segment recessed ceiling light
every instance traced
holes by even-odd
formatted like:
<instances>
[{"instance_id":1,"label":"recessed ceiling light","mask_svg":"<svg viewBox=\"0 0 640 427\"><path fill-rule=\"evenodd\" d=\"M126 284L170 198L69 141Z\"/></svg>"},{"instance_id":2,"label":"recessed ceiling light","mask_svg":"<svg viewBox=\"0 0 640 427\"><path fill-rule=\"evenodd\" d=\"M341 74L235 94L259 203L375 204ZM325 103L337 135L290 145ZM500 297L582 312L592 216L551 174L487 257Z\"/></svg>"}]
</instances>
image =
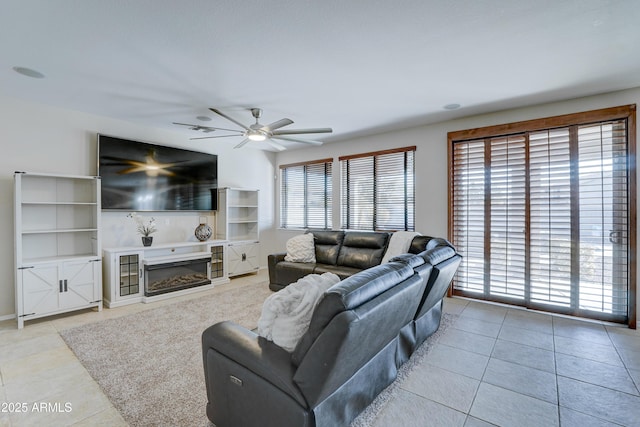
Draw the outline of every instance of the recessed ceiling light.
<instances>
[{"instance_id":1,"label":"recessed ceiling light","mask_svg":"<svg viewBox=\"0 0 640 427\"><path fill-rule=\"evenodd\" d=\"M38 79L46 77L44 75L38 71L26 67L14 66L12 69L16 72L22 75L33 78L38 78Z\"/></svg>"},{"instance_id":2,"label":"recessed ceiling light","mask_svg":"<svg viewBox=\"0 0 640 427\"><path fill-rule=\"evenodd\" d=\"M211 121L211 118L207 116L197 116L196 118L201 121Z\"/></svg>"},{"instance_id":3,"label":"recessed ceiling light","mask_svg":"<svg viewBox=\"0 0 640 427\"><path fill-rule=\"evenodd\" d=\"M453 104L448 104L443 107L445 109L449 110L453 110L457 109L461 107L461 105L456 103L451 103Z\"/></svg>"}]
</instances>

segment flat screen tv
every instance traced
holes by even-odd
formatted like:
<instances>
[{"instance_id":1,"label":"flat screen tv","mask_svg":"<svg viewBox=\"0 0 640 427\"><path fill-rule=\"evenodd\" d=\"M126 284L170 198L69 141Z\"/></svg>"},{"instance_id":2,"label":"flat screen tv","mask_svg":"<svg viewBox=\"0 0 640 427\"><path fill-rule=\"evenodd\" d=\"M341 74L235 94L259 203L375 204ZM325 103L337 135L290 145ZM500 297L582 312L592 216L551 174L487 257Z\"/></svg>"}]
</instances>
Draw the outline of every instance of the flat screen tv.
<instances>
[{"instance_id":1,"label":"flat screen tv","mask_svg":"<svg viewBox=\"0 0 640 427\"><path fill-rule=\"evenodd\" d=\"M217 155L129 140L98 134L98 173L102 183L101 196L102 208L108 210L155 211L210 211L217 210Z\"/></svg>"}]
</instances>

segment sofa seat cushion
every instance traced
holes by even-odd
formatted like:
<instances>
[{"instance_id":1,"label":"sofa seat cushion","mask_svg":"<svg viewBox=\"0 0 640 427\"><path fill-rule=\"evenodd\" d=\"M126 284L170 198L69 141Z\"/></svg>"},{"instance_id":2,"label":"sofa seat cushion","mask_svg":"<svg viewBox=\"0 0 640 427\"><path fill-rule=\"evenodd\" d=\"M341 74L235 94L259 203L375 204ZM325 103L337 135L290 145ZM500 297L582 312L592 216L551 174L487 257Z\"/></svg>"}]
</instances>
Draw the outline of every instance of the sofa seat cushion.
<instances>
[{"instance_id":1,"label":"sofa seat cushion","mask_svg":"<svg viewBox=\"0 0 640 427\"><path fill-rule=\"evenodd\" d=\"M278 283L285 285L288 285L295 282L306 275L314 273L314 270L317 264L311 263L300 263L283 261L275 264L275 272L278 279Z\"/></svg>"},{"instance_id":2,"label":"sofa seat cushion","mask_svg":"<svg viewBox=\"0 0 640 427\"><path fill-rule=\"evenodd\" d=\"M339 276L341 280L343 280L363 270L351 267L330 265L322 264L316 264L314 271L314 273L319 274L330 272L335 274Z\"/></svg>"},{"instance_id":3,"label":"sofa seat cushion","mask_svg":"<svg viewBox=\"0 0 640 427\"><path fill-rule=\"evenodd\" d=\"M390 233L378 232L347 232L345 236L338 258L337 265L356 268L363 270L380 264L386 250L390 236Z\"/></svg>"}]
</instances>

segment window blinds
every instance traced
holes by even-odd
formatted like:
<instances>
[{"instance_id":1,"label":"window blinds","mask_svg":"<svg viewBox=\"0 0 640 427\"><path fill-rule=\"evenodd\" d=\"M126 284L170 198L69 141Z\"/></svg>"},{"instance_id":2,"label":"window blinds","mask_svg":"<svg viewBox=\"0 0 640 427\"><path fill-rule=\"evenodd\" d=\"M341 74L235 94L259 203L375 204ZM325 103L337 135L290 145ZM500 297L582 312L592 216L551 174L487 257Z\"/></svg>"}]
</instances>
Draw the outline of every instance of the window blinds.
<instances>
[{"instance_id":1,"label":"window blinds","mask_svg":"<svg viewBox=\"0 0 640 427\"><path fill-rule=\"evenodd\" d=\"M341 171L341 211L342 227L347 229L364 230L415 230L415 175L414 171L415 155L415 147L407 147L399 149L349 156L340 157Z\"/></svg>"},{"instance_id":2,"label":"window blinds","mask_svg":"<svg viewBox=\"0 0 640 427\"><path fill-rule=\"evenodd\" d=\"M629 277L635 269L629 265L636 248L630 246L629 236L636 235L630 220L636 214L631 212L629 183L633 179L628 162L635 144L629 144L628 122L625 118L498 135L458 140L451 138L450 213L450 238L464 257L454 281L454 293L605 320L626 321L635 316L635 285Z\"/></svg>"},{"instance_id":3,"label":"window blinds","mask_svg":"<svg viewBox=\"0 0 640 427\"><path fill-rule=\"evenodd\" d=\"M332 229L332 159L324 159L306 163L280 166L281 172L281 228L305 228Z\"/></svg>"}]
</instances>

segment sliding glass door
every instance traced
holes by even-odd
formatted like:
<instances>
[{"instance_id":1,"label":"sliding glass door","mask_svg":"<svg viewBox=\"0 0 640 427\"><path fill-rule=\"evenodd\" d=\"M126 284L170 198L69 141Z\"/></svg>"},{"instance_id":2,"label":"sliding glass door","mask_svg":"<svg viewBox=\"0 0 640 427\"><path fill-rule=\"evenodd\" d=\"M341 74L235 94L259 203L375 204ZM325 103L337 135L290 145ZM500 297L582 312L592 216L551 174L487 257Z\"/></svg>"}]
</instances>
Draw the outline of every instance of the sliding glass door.
<instances>
[{"instance_id":1,"label":"sliding glass door","mask_svg":"<svg viewBox=\"0 0 640 427\"><path fill-rule=\"evenodd\" d=\"M622 322L635 321L635 268L631 269L630 255L635 249L630 244L634 235L635 195L631 196L630 189L634 184L634 144L629 143L629 117L543 128L538 120L510 134L490 134L504 129L488 129L487 135L469 139L464 136L478 134L478 130L457 132L449 135L451 165L450 188L450 238L464 257L454 283L454 294L510 303L568 314ZM573 121L582 117L567 116ZM518 128L504 126L505 130Z\"/></svg>"}]
</instances>

